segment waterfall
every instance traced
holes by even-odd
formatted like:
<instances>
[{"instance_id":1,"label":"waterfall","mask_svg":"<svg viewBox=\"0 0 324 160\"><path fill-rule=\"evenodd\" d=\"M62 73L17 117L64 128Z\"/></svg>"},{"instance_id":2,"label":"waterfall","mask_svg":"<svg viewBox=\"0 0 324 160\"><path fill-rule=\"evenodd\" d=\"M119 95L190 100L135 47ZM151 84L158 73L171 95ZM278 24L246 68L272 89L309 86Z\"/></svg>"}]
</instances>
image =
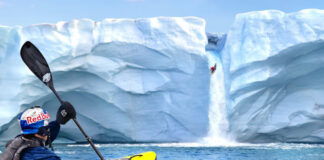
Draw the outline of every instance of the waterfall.
<instances>
[{"instance_id":1,"label":"waterfall","mask_svg":"<svg viewBox=\"0 0 324 160\"><path fill-rule=\"evenodd\" d=\"M209 37L213 37L217 36L216 38L212 39L215 45L210 45L206 47L210 48L206 51L208 58L208 62L210 67L216 64L217 66L216 71L210 75L210 90L209 95L210 93L209 114L209 130L208 135L201 142L210 145L221 145L221 146L234 144L234 142L230 140L229 136L227 136L226 132L229 126L227 118L225 88L224 75L222 63L221 58L219 54L224 44L226 39L226 35L219 36L213 35ZM217 37L218 39L215 41Z\"/></svg>"},{"instance_id":2,"label":"waterfall","mask_svg":"<svg viewBox=\"0 0 324 160\"><path fill-rule=\"evenodd\" d=\"M224 78L222 66L220 59L215 53L216 52L209 52L208 56L209 62L209 66L214 66L215 63L217 66L216 70L213 74L209 75L211 76L210 81L210 89L209 122L209 131L207 136L203 139L203 143L214 145L226 145L230 142L226 139L226 131L228 127L228 124L226 116L226 104L225 93Z\"/></svg>"}]
</instances>

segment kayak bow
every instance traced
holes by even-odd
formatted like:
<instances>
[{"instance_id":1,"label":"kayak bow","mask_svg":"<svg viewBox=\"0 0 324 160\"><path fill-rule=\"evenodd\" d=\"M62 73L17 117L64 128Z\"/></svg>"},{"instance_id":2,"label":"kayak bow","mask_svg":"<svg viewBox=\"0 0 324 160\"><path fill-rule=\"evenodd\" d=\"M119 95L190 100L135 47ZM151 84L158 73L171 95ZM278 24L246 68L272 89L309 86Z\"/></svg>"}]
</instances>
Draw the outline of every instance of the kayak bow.
<instances>
[{"instance_id":1,"label":"kayak bow","mask_svg":"<svg viewBox=\"0 0 324 160\"><path fill-rule=\"evenodd\" d=\"M105 159L108 160L157 160L156 153L152 151L148 151L150 152L146 152L130 156L124 157L125 158L113 159Z\"/></svg>"}]
</instances>

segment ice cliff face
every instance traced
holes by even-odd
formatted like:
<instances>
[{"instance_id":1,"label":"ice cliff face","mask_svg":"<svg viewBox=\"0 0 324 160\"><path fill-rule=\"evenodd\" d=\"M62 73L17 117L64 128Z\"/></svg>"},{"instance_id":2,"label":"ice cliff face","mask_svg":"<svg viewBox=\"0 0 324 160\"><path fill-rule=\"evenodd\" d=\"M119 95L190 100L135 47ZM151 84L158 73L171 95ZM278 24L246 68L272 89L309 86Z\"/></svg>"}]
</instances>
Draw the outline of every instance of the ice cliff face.
<instances>
[{"instance_id":1,"label":"ice cliff face","mask_svg":"<svg viewBox=\"0 0 324 160\"><path fill-rule=\"evenodd\" d=\"M40 105L45 107L50 113L54 119L59 104L50 90L34 77L24 64L19 56L19 51L22 43L28 40L34 43L46 57L53 73L54 84L62 99L70 101L76 108L79 121L89 135L94 141L109 142L153 142L192 141L207 134L208 124L209 83L208 60L204 50L208 40L205 34L205 22L201 19L192 17L182 18L162 18L156 18L131 20L127 19L106 19L100 22L96 22L86 19L54 24L35 25L24 27L0 27L1 40L0 51L0 59L1 71L0 84L3 90L8 91L0 93L1 114L7 115L6 122L18 113L17 108L20 112L33 105ZM76 141L86 141L74 123L70 122L61 129L60 139ZM11 122L1 127L0 140L6 140L16 135L20 131L14 117Z\"/></svg>"},{"instance_id":2,"label":"ice cliff face","mask_svg":"<svg viewBox=\"0 0 324 160\"><path fill-rule=\"evenodd\" d=\"M323 104L324 86L323 82L324 78L324 11L312 9L299 11L301 12L286 14L279 11L265 11L245 13L237 15L234 23L227 36L227 40L222 53L226 85L228 118L230 123L229 132L234 136L236 140L246 142L274 142L278 141L285 142L324 142L324 111Z\"/></svg>"}]
</instances>

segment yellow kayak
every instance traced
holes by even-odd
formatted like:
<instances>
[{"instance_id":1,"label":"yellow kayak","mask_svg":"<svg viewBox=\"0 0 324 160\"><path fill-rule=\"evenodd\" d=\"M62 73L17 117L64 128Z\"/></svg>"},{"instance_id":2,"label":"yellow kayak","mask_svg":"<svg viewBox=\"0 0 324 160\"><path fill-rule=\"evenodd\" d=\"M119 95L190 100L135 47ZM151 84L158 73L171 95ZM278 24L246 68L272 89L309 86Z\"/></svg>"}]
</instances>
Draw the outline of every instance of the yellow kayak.
<instances>
[{"instance_id":1,"label":"yellow kayak","mask_svg":"<svg viewBox=\"0 0 324 160\"><path fill-rule=\"evenodd\" d=\"M124 157L125 158L113 159L106 159L109 160L157 160L156 153L152 151L148 151L150 152L146 152L130 156Z\"/></svg>"}]
</instances>

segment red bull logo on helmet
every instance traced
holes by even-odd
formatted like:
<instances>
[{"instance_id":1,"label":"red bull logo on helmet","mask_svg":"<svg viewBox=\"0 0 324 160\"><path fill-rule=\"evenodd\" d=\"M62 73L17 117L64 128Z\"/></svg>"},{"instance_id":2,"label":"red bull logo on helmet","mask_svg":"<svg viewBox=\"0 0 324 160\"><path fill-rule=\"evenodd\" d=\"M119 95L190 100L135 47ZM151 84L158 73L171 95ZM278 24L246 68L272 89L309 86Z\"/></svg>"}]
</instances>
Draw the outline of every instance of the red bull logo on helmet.
<instances>
[{"instance_id":1,"label":"red bull logo on helmet","mask_svg":"<svg viewBox=\"0 0 324 160\"><path fill-rule=\"evenodd\" d=\"M32 124L43 120L47 121L51 118L50 117L49 113L44 110L40 108L32 108L34 109L29 109L24 112L21 117L21 120L23 120L27 121L27 124Z\"/></svg>"},{"instance_id":2,"label":"red bull logo on helmet","mask_svg":"<svg viewBox=\"0 0 324 160\"><path fill-rule=\"evenodd\" d=\"M38 117L32 117L30 116L26 117L27 123L28 124L34 123L42 120L46 120L50 119L50 115L48 113L44 114L45 113L41 113L36 116Z\"/></svg>"}]
</instances>

